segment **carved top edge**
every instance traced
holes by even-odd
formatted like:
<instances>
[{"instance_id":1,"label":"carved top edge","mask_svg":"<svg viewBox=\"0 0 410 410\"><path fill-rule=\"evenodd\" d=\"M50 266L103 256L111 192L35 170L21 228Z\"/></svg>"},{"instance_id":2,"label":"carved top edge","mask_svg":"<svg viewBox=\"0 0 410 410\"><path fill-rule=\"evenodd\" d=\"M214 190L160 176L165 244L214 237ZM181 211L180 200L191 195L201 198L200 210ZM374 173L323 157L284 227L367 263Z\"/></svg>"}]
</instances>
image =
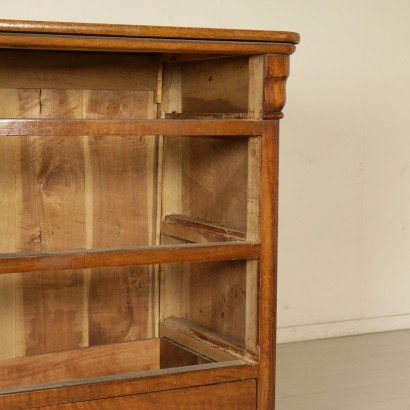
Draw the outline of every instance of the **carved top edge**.
<instances>
[{"instance_id":1,"label":"carved top edge","mask_svg":"<svg viewBox=\"0 0 410 410\"><path fill-rule=\"evenodd\" d=\"M267 42L296 44L300 42L300 37L298 33L282 31L249 30L181 27L153 26L108 24L83 23L63 22L25 21L21 20L0 20L0 32L15 33L60 34L76 36L98 36L131 37L161 39L171 39L227 41L252 42Z\"/></svg>"}]
</instances>

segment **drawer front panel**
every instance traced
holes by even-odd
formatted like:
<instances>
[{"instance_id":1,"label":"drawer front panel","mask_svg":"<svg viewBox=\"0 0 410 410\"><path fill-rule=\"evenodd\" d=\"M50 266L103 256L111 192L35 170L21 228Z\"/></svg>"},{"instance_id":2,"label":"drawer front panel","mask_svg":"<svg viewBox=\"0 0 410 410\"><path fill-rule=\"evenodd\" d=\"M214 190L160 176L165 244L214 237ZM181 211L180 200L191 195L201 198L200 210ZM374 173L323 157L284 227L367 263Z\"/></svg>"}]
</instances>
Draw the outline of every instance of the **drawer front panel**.
<instances>
[{"instance_id":1,"label":"drawer front panel","mask_svg":"<svg viewBox=\"0 0 410 410\"><path fill-rule=\"evenodd\" d=\"M214 385L183 389L173 390L108 399L90 401L43 407L40 410L112 410L116 409L139 410L150 410L154 409L173 410L218 410L222 409L227 410L256 410L256 380L246 380L241 382L223 383Z\"/></svg>"}]
</instances>

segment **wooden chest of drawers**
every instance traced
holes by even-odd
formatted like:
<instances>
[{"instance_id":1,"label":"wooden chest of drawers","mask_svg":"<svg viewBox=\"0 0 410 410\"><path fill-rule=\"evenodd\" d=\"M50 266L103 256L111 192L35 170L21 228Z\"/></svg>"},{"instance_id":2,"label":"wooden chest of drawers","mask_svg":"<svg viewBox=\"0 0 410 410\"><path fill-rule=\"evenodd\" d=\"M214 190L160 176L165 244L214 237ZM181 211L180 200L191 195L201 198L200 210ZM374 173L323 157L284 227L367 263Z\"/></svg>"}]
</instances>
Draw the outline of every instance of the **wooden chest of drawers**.
<instances>
[{"instance_id":1,"label":"wooden chest of drawers","mask_svg":"<svg viewBox=\"0 0 410 410\"><path fill-rule=\"evenodd\" d=\"M278 125L285 100L285 83L289 73L289 57L299 39L296 33L276 32L9 21L0 21L0 329L0 408L5 409L274 409L278 132Z\"/></svg>"}]
</instances>

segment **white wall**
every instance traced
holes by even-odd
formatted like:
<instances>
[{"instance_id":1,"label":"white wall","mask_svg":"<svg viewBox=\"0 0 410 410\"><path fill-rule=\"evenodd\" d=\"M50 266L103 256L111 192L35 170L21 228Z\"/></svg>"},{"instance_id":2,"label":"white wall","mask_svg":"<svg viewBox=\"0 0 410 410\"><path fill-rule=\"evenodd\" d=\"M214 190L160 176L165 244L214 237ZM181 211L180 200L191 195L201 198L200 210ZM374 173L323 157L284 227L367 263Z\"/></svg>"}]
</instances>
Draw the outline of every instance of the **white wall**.
<instances>
[{"instance_id":1,"label":"white wall","mask_svg":"<svg viewBox=\"0 0 410 410\"><path fill-rule=\"evenodd\" d=\"M286 341L398 329L410 327L410 124L410 49L406 42L410 37L410 2L377 0L361 1L300 1L304 18L299 20L303 41L293 61L293 75L289 82L289 102L282 128L281 221L280 233L279 340Z\"/></svg>"},{"instance_id":2,"label":"white wall","mask_svg":"<svg viewBox=\"0 0 410 410\"><path fill-rule=\"evenodd\" d=\"M1 0L1 18L20 19L240 28L299 31L303 39L292 59L292 71L288 86L288 102L282 123L280 199L279 320L279 341L288 341L396 329L410 326L410 123L408 119L410 112L410 25L407 20L410 15L410 2L406 0L234 0L187 1L183 0L158 0L154 2L135 0L63 0Z\"/></svg>"}]
</instances>

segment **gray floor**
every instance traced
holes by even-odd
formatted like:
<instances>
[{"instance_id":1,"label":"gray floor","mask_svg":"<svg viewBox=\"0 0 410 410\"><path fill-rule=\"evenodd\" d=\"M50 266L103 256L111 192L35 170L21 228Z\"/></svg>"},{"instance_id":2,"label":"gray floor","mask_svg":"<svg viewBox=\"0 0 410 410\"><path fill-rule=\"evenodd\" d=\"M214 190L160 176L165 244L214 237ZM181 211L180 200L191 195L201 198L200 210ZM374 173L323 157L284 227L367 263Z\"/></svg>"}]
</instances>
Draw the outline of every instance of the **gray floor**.
<instances>
[{"instance_id":1,"label":"gray floor","mask_svg":"<svg viewBox=\"0 0 410 410\"><path fill-rule=\"evenodd\" d=\"M276 410L410 410L410 330L392 332L283 344L278 345L277 354L277 371Z\"/></svg>"}]
</instances>

